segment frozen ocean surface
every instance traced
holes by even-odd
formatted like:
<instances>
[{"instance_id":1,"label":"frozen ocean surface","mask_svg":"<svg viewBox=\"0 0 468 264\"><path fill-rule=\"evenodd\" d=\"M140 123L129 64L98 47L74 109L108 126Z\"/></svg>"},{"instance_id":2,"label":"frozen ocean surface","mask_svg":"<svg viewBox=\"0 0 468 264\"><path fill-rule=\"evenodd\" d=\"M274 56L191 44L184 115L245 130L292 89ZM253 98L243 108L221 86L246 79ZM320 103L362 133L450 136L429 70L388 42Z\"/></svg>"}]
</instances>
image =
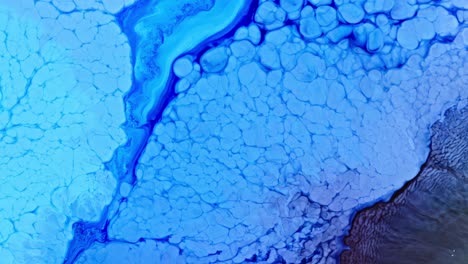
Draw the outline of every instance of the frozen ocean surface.
<instances>
[{"instance_id":1,"label":"frozen ocean surface","mask_svg":"<svg viewBox=\"0 0 468 264\"><path fill-rule=\"evenodd\" d=\"M407 182L417 175L428 158L432 127L449 108L463 109L468 104L468 2L464 0L258 0L0 0L0 263L339 263L341 252L347 248L343 241L357 212L381 201L386 201Z\"/></svg>"}]
</instances>

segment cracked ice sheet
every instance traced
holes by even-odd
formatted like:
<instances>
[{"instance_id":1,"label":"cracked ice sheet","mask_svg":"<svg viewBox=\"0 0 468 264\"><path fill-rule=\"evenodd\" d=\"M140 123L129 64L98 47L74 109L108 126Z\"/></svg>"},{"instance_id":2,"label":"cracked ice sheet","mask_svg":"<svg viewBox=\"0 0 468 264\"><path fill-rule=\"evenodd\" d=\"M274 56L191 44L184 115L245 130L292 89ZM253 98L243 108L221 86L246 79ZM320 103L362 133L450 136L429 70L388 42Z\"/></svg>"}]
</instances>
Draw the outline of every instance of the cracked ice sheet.
<instances>
[{"instance_id":1,"label":"cracked ice sheet","mask_svg":"<svg viewBox=\"0 0 468 264\"><path fill-rule=\"evenodd\" d=\"M194 42L186 42L176 33L165 37L166 45L178 43L177 52L157 54L161 47L152 42L159 34L149 35L144 25L138 32L148 45L137 45L136 40L127 35L136 57L150 59L143 65L135 61L137 80L143 89L129 92L127 113L137 125L152 128L153 113L157 113L164 86L173 82L168 65L183 52L196 48L175 64L174 73L182 79L175 84L176 98L163 113L137 166L135 187L120 184L120 195L113 195L114 215L104 209L99 221L110 222L107 239L84 252L78 262L120 263L153 260L157 262L241 262L245 260L331 262L340 247L340 239L349 223L349 216L360 207L386 197L415 174L427 154L428 128L449 105L466 103L466 59L467 33L462 1L438 2L438 6L402 1L337 3L331 7L331 1L312 1L304 8L303 1L261 2L250 26L238 29L234 36L218 42L221 46L198 54L208 34L196 34ZM96 221L117 183L102 169L117 145L126 141L118 126L124 121L122 105L107 98L119 98L129 87L129 64L129 49L113 18L129 1L55 1L18 1L15 10L29 6L28 23L19 22L16 27L46 30L41 40L52 43L52 48L22 41L26 47L9 42L12 61L7 56L8 70L2 70L2 108L18 108L39 89L27 89L24 97L18 71L28 77L26 88L34 88L31 76L36 60L25 51L41 46L47 70L66 78L66 82L49 73L39 79L46 106L36 99L27 112L36 116L27 118L13 111L2 116L6 128L11 120L2 142L8 155L4 160L6 169L5 186L14 193L6 195L1 206L10 206L2 220L2 254L8 262L60 262L73 221ZM218 15L210 27L220 30L237 14L225 7L226 16ZM12 29L3 29L2 39L31 37ZM31 119L43 126L49 137L42 139ZM123 83L108 85L111 81L103 76L117 69L122 70L111 78ZM79 230L92 235L93 224L79 224ZM42 185L18 180L31 178L31 170ZM145 133L135 133L130 140L145 141ZM35 162L33 152L50 160ZM18 146L33 147L23 156ZM103 108L111 113L109 120L100 115ZM52 108L53 103L73 110ZM106 135L115 142L105 145ZM74 153L58 153L70 147ZM32 198L13 201L19 195ZM62 142L70 136L71 147ZM109 40L119 42L118 51ZM27 172L12 172L10 166ZM23 142L28 136L34 144ZM22 143L9 147L17 139ZM96 188L83 190L84 185Z\"/></svg>"},{"instance_id":2,"label":"cracked ice sheet","mask_svg":"<svg viewBox=\"0 0 468 264\"><path fill-rule=\"evenodd\" d=\"M125 134L118 126L125 121L122 97L130 86L129 48L124 37L108 12L101 6L79 6L85 2L55 1L0 1L0 150L2 154L0 160L1 175L0 180L0 263L62 263L67 243L72 235L72 223L79 220L94 221L98 219L104 206L109 203L116 183L113 177L104 167L103 162L110 159L115 148L126 141Z\"/></svg>"},{"instance_id":3,"label":"cracked ice sheet","mask_svg":"<svg viewBox=\"0 0 468 264\"><path fill-rule=\"evenodd\" d=\"M160 11L148 11L147 15L143 17L135 16L136 23L131 30L136 32L138 45L135 50L136 55L135 68L135 82L139 84L139 90L134 91L128 103L134 108L132 115L135 123L141 126L151 120L162 111L165 104L171 68L173 61L181 54L197 48L199 44L210 38L215 34L229 27L232 22L237 20L235 15L242 12L247 6L247 0L234 1L224 0L199 0L174 2L169 0L157 2L155 9ZM141 97L147 98L143 103Z\"/></svg>"},{"instance_id":4,"label":"cracked ice sheet","mask_svg":"<svg viewBox=\"0 0 468 264\"><path fill-rule=\"evenodd\" d=\"M301 1L261 1L251 26L239 28L236 33L202 54L188 53L174 63L174 72L180 79L175 85L176 97L163 112L136 167L137 182L108 230L115 243L94 246L82 255L80 263L95 261L114 262L124 258L142 261L148 255L157 262L192 263L262 261L333 263L342 249L341 240L349 225L351 215L362 207L388 197L418 172L428 153L429 128L449 106L467 104L466 50L468 39L464 12L460 1L418 4L414 2L398 1L380 4L376 1L356 1L329 6L331 1L312 1L305 7Z\"/></svg>"}]
</instances>

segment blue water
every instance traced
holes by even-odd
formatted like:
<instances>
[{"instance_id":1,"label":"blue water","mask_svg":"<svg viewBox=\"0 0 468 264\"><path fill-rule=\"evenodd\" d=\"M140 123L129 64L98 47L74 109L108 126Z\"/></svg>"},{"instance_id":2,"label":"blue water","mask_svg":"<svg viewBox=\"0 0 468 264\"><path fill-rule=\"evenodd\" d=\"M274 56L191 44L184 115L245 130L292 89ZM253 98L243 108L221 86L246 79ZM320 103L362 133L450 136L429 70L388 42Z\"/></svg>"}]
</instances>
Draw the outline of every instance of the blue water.
<instances>
[{"instance_id":1,"label":"blue water","mask_svg":"<svg viewBox=\"0 0 468 264\"><path fill-rule=\"evenodd\" d=\"M429 153L430 127L449 107L466 105L468 92L466 63L468 42L467 6L464 1L393 0L379 1L286 0L274 1L185 0L179 1L84 0L20 1L0 0L0 168L0 255L1 263L222 263L262 262L267 263L334 263L344 248L342 241L356 212L379 201L385 200L419 172Z\"/></svg>"}]
</instances>

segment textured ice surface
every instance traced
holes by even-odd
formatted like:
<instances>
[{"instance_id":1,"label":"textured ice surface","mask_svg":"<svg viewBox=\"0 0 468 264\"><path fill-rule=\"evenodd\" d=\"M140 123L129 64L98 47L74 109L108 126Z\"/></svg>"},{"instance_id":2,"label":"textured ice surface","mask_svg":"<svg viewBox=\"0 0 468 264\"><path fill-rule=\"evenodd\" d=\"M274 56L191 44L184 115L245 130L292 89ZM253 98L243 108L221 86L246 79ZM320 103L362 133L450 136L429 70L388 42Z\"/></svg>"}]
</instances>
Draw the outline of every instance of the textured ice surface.
<instances>
[{"instance_id":1,"label":"textured ice surface","mask_svg":"<svg viewBox=\"0 0 468 264\"><path fill-rule=\"evenodd\" d=\"M447 112L443 121L435 123L432 129L430 153L427 161L416 178L407 183L403 189L394 195L389 203L379 203L359 213L355 218L350 234L345 240L352 250L343 252L340 263L399 263L403 264L418 263L465 263L468 256L468 202L466 198L468 194L468 106L461 110L451 109Z\"/></svg>"},{"instance_id":2,"label":"textured ice surface","mask_svg":"<svg viewBox=\"0 0 468 264\"><path fill-rule=\"evenodd\" d=\"M451 106L467 104L467 80L468 15L465 1L420 1L392 0L380 1L282 0L278 1L182 0L137 1L117 0L0 0L0 168L0 255L2 263L236 263L244 262L285 263L334 263L344 248L342 242L353 214L362 208L388 198L407 181L416 175L427 158L431 125Z\"/></svg>"}]
</instances>

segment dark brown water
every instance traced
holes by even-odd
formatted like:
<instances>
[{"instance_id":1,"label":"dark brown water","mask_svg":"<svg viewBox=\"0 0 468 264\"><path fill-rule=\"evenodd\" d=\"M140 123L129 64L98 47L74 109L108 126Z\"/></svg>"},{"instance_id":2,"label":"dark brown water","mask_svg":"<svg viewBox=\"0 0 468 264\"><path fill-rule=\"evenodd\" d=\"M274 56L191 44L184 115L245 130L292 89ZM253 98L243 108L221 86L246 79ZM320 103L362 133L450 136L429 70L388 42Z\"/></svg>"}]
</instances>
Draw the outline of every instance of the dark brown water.
<instances>
[{"instance_id":1,"label":"dark brown water","mask_svg":"<svg viewBox=\"0 0 468 264\"><path fill-rule=\"evenodd\" d=\"M416 178L409 182L386 203L380 203L358 213L355 218L349 236L345 238L345 242L351 249L341 254L341 263L377 264L415 264L419 263L430 264L449 264L454 263L468 264L468 106L461 110L452 109L447 112L444 120L436 123L432 128L432 136L431 151L427 161Z\"/></svg>"}]
</instances>

